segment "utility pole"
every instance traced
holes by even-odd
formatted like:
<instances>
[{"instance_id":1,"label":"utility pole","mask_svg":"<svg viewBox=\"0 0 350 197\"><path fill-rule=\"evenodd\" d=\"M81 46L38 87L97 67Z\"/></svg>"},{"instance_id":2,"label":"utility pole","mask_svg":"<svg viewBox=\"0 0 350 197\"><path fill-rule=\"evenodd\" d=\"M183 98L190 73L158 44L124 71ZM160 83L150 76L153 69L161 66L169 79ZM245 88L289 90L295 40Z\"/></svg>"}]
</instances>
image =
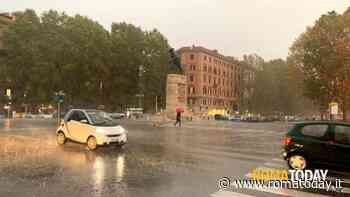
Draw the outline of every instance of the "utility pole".
<instances>
[{"instance_id":1,"label":"utility pole","mask_svg":"<svg viewBox=\"0 0 350 197\"><path fill-rule=\"evenodd\" d=\"M155 101L155 110L156 114L158 111L158 103L157 99L158 101L158 96L156 96Z\"/></svg>"},{"instance_id":2,"label":"utility pole","mask_svg":"<svg viewBox=\"0 0 350 197\"><path fill-rule=\"evenodd\" d=\"M12 98L12 94L11 89L6 89L6 95L8 99L7 114L8 119L10 119L10 113L11 107L12 101L11 103Z\"/></svg>"}]
</instances>

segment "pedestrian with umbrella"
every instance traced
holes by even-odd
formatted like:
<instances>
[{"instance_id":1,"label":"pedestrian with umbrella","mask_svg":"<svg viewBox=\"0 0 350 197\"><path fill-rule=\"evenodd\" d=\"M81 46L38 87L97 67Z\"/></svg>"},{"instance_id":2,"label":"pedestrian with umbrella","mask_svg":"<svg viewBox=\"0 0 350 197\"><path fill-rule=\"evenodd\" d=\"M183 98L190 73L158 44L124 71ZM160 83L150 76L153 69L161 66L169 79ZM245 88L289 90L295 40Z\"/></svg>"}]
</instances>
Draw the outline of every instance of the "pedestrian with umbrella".
<instances>
[{"instance_id":1,"label":"pedestrian with umbrella","mask_svg":"<svg viewBox=\"0 0 350 197\"><path fill-rule=\"evenodd\" d=\"M181 126L181 115L184 111L184 109L182 107L178 106L176 108L176 121L174 125L175 126L179 125L180 128Z\"/></svg>"}]
</instances>

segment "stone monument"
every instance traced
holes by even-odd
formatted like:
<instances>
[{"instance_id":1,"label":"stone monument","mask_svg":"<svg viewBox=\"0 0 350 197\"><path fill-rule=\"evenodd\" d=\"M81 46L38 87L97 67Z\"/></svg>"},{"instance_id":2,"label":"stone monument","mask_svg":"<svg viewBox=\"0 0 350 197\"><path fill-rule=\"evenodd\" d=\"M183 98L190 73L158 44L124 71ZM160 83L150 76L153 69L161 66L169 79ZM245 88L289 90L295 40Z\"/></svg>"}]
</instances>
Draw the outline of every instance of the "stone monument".
<instances>
[{"instance_id":1,"label":"stone monument","mask_svg":"<svg viewBox=\"0 0 350 197\"><path fill-rule=\"evenodd\" d=\"M187 116L188 112L187 107L187 78L186 76L181 65L181 61L179 57L175 52L174 49L170 49L169 52L171 58L171 62L169 67L170 69L170 74L167 75L167 79L166 100L166 116L171 119L175 119L176 115L176 107L182 107L185 111L183 115Z\"/></svg>"},{"instance_id":2,"label":"stone monument","mask_svg":"<svg viewBox=\"0 0 350 197\"><path fill-rule=\"evenodd\" d=\"M166 101L166 111L167 117L171 119L175 119L176 115L176 107L182 107L185 111L184 115L188 114L187 107L187 79L185 75L177 74L168 74L167 78Z\"/></svg>"}]
</instances>

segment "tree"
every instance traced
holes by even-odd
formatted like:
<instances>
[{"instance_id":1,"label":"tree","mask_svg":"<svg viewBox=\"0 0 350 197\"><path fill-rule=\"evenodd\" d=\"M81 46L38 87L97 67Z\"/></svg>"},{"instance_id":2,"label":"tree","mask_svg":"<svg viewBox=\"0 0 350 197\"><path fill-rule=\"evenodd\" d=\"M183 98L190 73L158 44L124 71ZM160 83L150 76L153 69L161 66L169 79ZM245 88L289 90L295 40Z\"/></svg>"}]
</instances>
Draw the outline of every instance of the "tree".
<instances>
[{"instance_id":1,"label":"tree","mask_svg":"<svg viewBox=\"0 0 350 197\"><path fill-rule=\"evenodd\" d=\"M253 108L257 114L258 113L269 115L275 114L292 115L304 113L307 102L302 96L298 87L298 80L286 61L281 59L276 59L264 63L261 67L261 69L256 71L256 77L254 86L253 97Z\"/></svg>"},{"instance_id":2,"label":"tree","mask_svg":"<svg viewBox=\"0 0 350 197\"><path fill-rule=\"evenodd\" d=\"M6 55L2 60L6 63L0 65L0 70L4 72L15 93L15 103L22 103L24 94L27 94L26 101L35 104L44 104L52 102L53 93L62 90L66 93L65 104L80 107L94 107L102 104L111 110L120 110L127 106L137 106L136 94L145 94L143 107L153 109L156 96L165 97L165 84L168 60L168 49L170 48L166 39L158 30L145 31L131 24L121 23L112 23L111 33L96 22L86 17L78 15L74 17L52 10L43 13L39 18L33 10L27 10L17 14L17 20L9 25L4 35L4 42Z\"/></svg>"},{"instance_id":3,"label":"tree","mask_svg":"<svg viewBox=\"0 0 350 197\"><path fill-rule=\"evenodd\" d=\"M323 15L318 19L313 27L309 27L294 43L290 50L290 57L295 67L302 73L303 79L303 83L304 95L312 100L319 105L321 113L325 113L328 107L328 103L335 101L340 103L343 109L344 115L343 119L346 119L346 96L348 91L345 83L349 78L348 59L344 53L344 46L349 46L349 25L347 22L347 13L340 15L333 11Z\"/></svg>"},{"instance_id":4,"label":"tree","mask_svg":"<svg viewBox=\"0 0 350 197\"><path fill-rule=\"evenodd\" d=\"M16 13L16 21L10 24L4 33L3 39L5 52L6 56L5 55L4 65L3 69L10 87L13 91L14 101L21 102L23 99L24 92L26 91L27 83L32 79L36 64L41 61L40 60L39 42L40 38L40 19L33 10L27 10L20 13Z\"/></svg>"}]
</instances>

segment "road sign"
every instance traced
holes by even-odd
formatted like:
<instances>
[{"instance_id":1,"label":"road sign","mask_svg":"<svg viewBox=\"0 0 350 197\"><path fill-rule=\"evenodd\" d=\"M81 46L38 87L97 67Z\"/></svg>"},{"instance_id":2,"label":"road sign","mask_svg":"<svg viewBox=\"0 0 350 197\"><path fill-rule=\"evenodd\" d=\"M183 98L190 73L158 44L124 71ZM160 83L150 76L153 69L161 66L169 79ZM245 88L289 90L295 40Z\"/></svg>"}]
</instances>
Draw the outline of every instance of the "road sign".
<instances>
[{"instance_id":1,"label":"road sign","mask_svg":"<svg viewBox=\"0 0 350 197\"><path fill-rule=\"evenodd\" d=\"M330 103L330 111L332 115L337 115L338 113L338 103L334 102Z\"/></svg>"},{"instance_id":2,"label":"road sign","mask_svg":"<svg viewBox=\"0 0 350 197\"><path fill-rule=\"evenodd\" d=\"M58 91L60 92L56 92L53 98L55 102L59 103L63 103L65 94L64 95L63 91Z\"/></svg>"}]
</instances>

